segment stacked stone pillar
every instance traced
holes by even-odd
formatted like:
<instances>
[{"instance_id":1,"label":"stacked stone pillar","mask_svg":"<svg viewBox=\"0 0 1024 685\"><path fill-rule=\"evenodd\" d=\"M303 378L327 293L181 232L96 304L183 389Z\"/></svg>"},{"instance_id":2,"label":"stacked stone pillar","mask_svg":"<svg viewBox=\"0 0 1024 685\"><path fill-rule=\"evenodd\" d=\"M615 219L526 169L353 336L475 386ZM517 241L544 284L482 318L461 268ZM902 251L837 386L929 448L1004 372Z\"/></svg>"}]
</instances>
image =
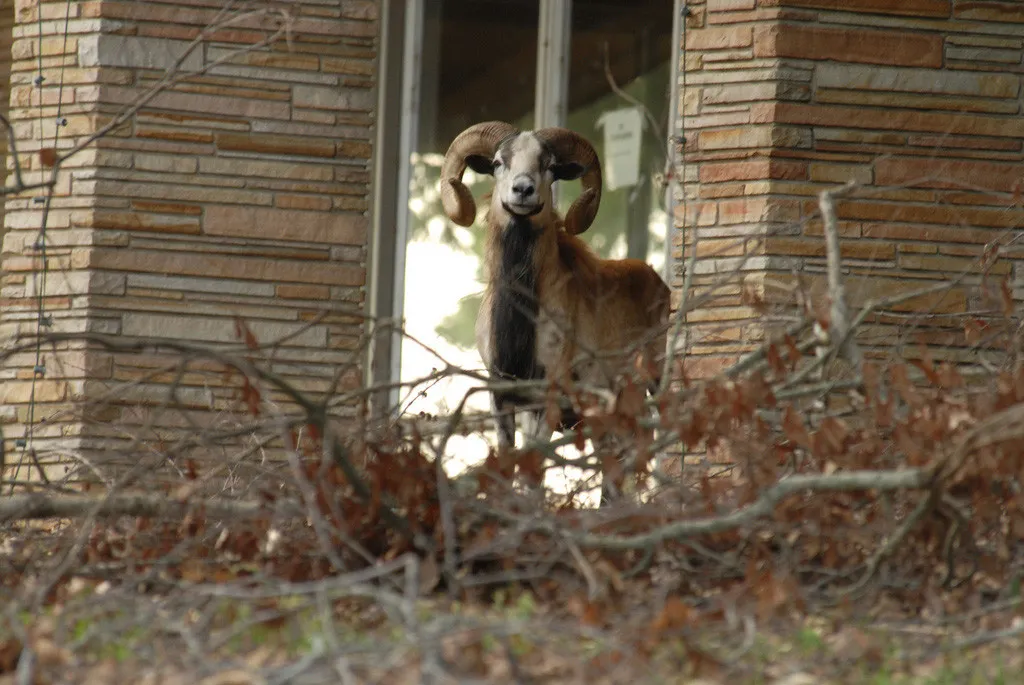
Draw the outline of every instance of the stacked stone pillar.
<instances>
[{"instance_id":1,"label":"stacked stone pillar","mask_svg":"<svg viewBox=\"0 0 1024 685\"><path fill-rule=\"evenodd\" d=\"M313 394L327 390L339 368L338 389L353 389L360 384L373 125L379 6L371 0L313 0L285 3L291 22L288 38L263 49L238 54L206 74L190 76L155 97L119 128L69 161L59 178L45 232L48 270L40 300L42 262L37 243L43 214L37 191L7 197L0 271L0 339L35 334L40 302L50 323L43 331L104 333L124 340L171 339L213 349L246 352L235 322L241 318L261 344L280 342L266 364L296 387ZM10 116L26 181L39 180L54 140L58 111L68 122L57 130L57 151L66 150L101 127L157 83L224 5L216 0L174 4L143 0L19 0L14 7ZM197 427L208 428L239 407L238 380L219 376L215 364L198 361L181 371L172 353L118 353L78 341L41 349L45 375L35 377L33 349L8 360L0 369L0 412L10 465L25 450L14 442L26 436L44 466L108 452L137 438L156 443ZM268 37L279 25L275 16L253 17L216 32L180 63L181 70L194 71ZM340 417L355 415L355 401L333 408Z\"/></svg>"},{"instance_id":2,"label":"stacked stone pillar","mask_svg":"<svg viewBox=\"0 0 1024 685\"><path fill-rule=\"evenodd\" d=\"M963 364L978 361L963 332L968 312L986 310L986 287L1008 288L1018 302L1024 295L1024 253L1010 246L992 260L982 260L987 245L1009 245L1024 221L1020 198L1024 120L1021 113L1024 34L1024 5L1018 2L946 0L709 0L690 2L680 108L687 139L683 205L678 214L675 288L682 287L684 262L696 241L695 297L707 296L699 310L688 314L693 326L689 362L693 374L714 373L763 340L766 330L756 301L792 301L795 291L823 297L825 260L817 193L853 180L859 186L837 205L848 295L854 305L956 279L948 290L906 301L871 318L860 334L869 357L916 356L929 344L933 357Z\"/></svg>"}]
</instances>

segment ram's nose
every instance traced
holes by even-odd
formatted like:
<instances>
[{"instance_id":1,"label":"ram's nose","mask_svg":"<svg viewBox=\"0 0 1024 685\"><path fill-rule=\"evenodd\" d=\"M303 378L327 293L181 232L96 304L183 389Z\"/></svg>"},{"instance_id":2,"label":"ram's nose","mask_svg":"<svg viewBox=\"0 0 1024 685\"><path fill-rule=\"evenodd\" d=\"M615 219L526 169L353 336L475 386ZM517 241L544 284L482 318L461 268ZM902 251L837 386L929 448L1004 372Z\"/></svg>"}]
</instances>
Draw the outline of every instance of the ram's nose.
<instances>
[{"instance_id":1,"label":"ram's nose","mask_svg":"<svg viewBox=\"0 0 1024 685\"><path fill-rule=\"evenodd\" d=\"M535 186L528 178L522 178L517 180L513 183L512 190L518 201L522 202L530 199L535 194Z\"/></svg>"}]
</instances>

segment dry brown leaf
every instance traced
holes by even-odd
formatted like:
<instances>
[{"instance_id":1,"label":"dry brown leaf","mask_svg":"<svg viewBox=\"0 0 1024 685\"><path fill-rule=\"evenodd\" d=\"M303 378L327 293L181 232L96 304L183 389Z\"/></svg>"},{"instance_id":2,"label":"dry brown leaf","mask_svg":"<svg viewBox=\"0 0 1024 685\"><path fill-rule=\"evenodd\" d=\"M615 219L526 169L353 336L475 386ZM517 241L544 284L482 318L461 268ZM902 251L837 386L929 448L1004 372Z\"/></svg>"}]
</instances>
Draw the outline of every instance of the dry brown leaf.
<instances>
[{"instance_id":1,"label":"dry brown leaf","mask_svg":"<svg viewBox=\"0 0 1024 685\"><path fill-rule=\"evenodd\" d=\"M615 413L621 416L628 417L635 417L639 416L644 412L645 394L644 390L639 386L630 380L619 393L616 399L615 408Z\"/></svg>"},{"instance_id":2,"label":"dry brown leaf","mask_svg":"<svg viewBox=\"0 0 1024 685\"><path fill-rule=\"evenodd\" d=\"M1010 276L1008 275L1002 278L1000 282L1000 303L1002 308L1002 312L1004 316L1008 317L1012 316L1015 309L1015 304L1010 281Z\"/></svg>"},{"instance_id":3,"label":"dry brown leaf","mask_svg":"<svg viewBox=\"0 0 1024 685\"><path fill-rule=\"evenodd\" d=\"M208 577L208 569L207 565L202 559L194 558L188 558L183 561L179 568L180 577L183 580L194 583L201 583L206 581Z\"/></svg>"},{"instance_id":4,"label":"dry brown leaf","mask_svg":"<svg viewBox=\"0 0 1024 685\"><path fill-rule=\"evenodd\" d=\"M166 670L151 669L144 672L138 676L137 685L191 685L195 679L182 672L169 672Z\"/></svg>"},{"instance_id":5,"label":"dry brown leaf","mask_svg":"<svg viewBox=\"0 0 1024 685\"><path fill-rule=\"evenodd\" d=\"M553 383L547 390L545 401L545 420L548 427L552 432L558 429L562 420L562 412L560 404L560 394L556 386Z\"/></svg>"},{"instance_id":6,"label":"dry brown leaf","mask_svg":"<svg viewBox=\"0 0 1024 685\"><path fill-rule=\"evenodd\" d=\"M262 677L243 669L233 669L212 675L199 681L198 685L262 685L266 682Z\"/></svg>"},{"instance_id":7,"label":"dry brown leaf","mask_svg":"<svg viewBox=\"0 0 1024 685\"><path fill-rule=\"evenodd\" d=\"M122 681L118 676L118 666L116 662L110 658L97 664L88 671L81 685L108 685Z\"/></svg>"},{"instance_id":8,"label":"dry brown leaf","mask_svg":"<svg viewBox=\"0 0 1024 685\"><path fill-rule=\"evenodd\" d=\"M841 419L834 417L825 417L813 437L814 449L815 454L820 456L837 455L842 453L845 441L849 434L849 429Z\"/></svg>"},{"instance_id":9,"label":"dry brown leaf","mask_svg":"<svg viewBox=\"0 0 1024 685\"><path fill-rule=\"evenodd\" d=\"M895 364L889 369L891 383L905 402L912 406L920 406L922 402L920 395L910 382L907 370L906 365L902 364Z\"/></svg>"},{"instance_id":10,"label":"dry brown leaf","mask_svg":"<svg viewBox=\"0 0 1024 685\"><path fill-rule=\"evenodd\" d=\"M765 358L778 378L784 377L788 370L786 365L775 343L770 343L766 349Z\"/></svg>"},{"instance_id":11,"label":"dry brown leaf","mask_svg":"<svg viewBox=\"0 0 1024 685\"><path fill-rule=\"evenodd\" d=\"M0 674L9 673L13 673L16 668L22 649L22 644L17 640L13 638L9 638L0 643Z\"/></svg>"},{"instance_id":12,"label":"dry brown leaf","mask_svg":"<svg viewBox=\"0 0 1024 685\"><path fill-rule=\"evenodd\" d=\"M524 480L525 481L535 486L540 486L544 480L544 454L538 450L524 450L517 455L519 470Z\"/></svg>"},{"instance_id":13,"label":"dry brown leaf","mask_svg":"<svg viewBox=\"0 0 1024 685\"><path fill-rule=\"evenodd\" d=\"M37 660L40 665L46 667L62 667L71 663L73 656L70 651L47 638L43 638L34 641L32 645L32 650L35 654Z\"/></svg>"},{"instance_id":14,"label":"dry brown leaf","mask_svg":"<svg viewBox=\"0 0 1024 685\"><path fill-rule=\"evenodd\" d=\"M592 602L585 595L577 594L572 596L567 600L566 607L570 614L576 617L584 626L598 626L602 625L604 612L601 606L596 602Z\"/></svg>"},{"instance_id":15,"label":"dry brown leaf","mask_svg":"<svg viewBox=\"0 0 1024 685\"><path fill-rule=\"evenodd\" d=\"M673 632L692 622L696 615L696 611L679 597L669 597L666 602L664 607L652 621L650 625L650 631L655 639L662 637L667 632Z\"/></svg>"},{"instance_id":16,"label":"dry brown leaf","mask_svg":"<svg viewBox=\"0 0 1024 685\"><path fill-rule=\"evenodd\" d=\"M713 655L706 651L695 646L688 641L684 641L684 645L691 667L693 675L702 678L708 678L716 680L722 679L723 673L726 669L726 665Z\"/></svg>"},{"instance_id":17,"label":"dry brown leaf","mask_svg":"<svg viewBox=\"0 0 1024 685\"><path fill-rule=\"evenodd\" d=\"M40 162L44 168L51 168L57 163L57 154L54 148L47 147L40 149L39 154Z\"/></svg>"},{"instance_id":18,"label":"dry brown leaf","mask_svg":"<svg viewBox=\"0 0 1024 685\"><path fill-rule=\"evenodd\" d=\"M783 429L787 438L795 444L806 449L811 446L811 442L810 437L802 419L796 413L792 406L788 406L785 411L783 417Z\"/></svg>"},{"instance_id":19,"label":"dry brown leaf","mask_svg":"<svg viewBox=\"0 0 1024 685\"><path fill-rule=\"evenodd\" d=\"M488 668L483 640L479 633L464 633L442 637L442 653L446 661L461 675L470 675L481 677L488 675Z\"/></svg>"},{"instance_id":20,"label":"dry brown leaf","mask_svg":"<svg viewBox=\"0 0 1024 685\"><path fill-rule=\"evenodd\" d=\"M877 666L881 664L884 658L884 649L880 640L859 628L850 626L844 628L828 639L831 653L844 661L860 663L873 666Z\"/></svg>"}]
</instances>

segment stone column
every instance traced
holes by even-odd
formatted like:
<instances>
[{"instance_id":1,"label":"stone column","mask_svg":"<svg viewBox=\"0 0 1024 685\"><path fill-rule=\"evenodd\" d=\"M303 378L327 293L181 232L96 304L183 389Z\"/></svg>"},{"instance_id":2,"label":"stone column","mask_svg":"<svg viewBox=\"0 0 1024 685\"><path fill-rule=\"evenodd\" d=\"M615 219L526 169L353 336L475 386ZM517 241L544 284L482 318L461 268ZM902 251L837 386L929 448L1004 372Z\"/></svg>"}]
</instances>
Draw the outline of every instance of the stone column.
<instances>
[{"instance_id":1,"label":"stone column","mask_svg":"<svg viewBox=\"0 0 1024 685\"><path fill-rule=\"evenodd\" d=\"M93 174L99 153L92 149L70 161L58 179L43 233L43 191L39 189L5 197L4 232L0 264L0 337L6 350L14 338L49 332L79 332L94 327L86 307L88 294L97 286L123 292L123 283L94 274L86 267L95 236L90 224L95 202L93 195L72 181ZM44 162L54 149L67 150L80 137L94 131L98 122L96 73L78 59L79 40L99 31L98 3L73 3L69 12L67 2L14 2L10 78L10 119L25 184L37 183L50 176ZM103 369L94 368L82 343L65 343L31 348L6 360L0 368L0 403L8 465L5 477L22 480L38 478L40 474L21 463L26 447L44 447L40 462L52 478L64 470L58 463L61 455L78 449L83 428L76 402L83 397L87 369L102 374ZM8 183L13 183L13 151L7 150Z\"/></svg>"},{"instance_id":2,"label":"stone column","mask_svg":"<svg viewBox=\"0 0 1024 685\"><path fill-rule=\"evenodd\" d=\"M743 271L689 317L696 323L690 368L697 374L714 372L763 339L762 318L742 289L770 301L791 299L794 287L822 297L825 260L817 193L853 180L860 186L837 206L848 294L852 305L958 278L948 290L900 303L870 319L860 332L869 357L916 356L927 343L934 357L960 363L977 360L964 333L967 312L992 308L987 294L1005 287L1017 302L1024 296L1024 268L1020 250L1009 250L990 260L982 259L986 245L1009 244L1024 220L1019 198L1024 120L1021 116L1024 31L1024 5L1016 2L967 3L948 0L709 0L693 3L687 41L683 120L688 139L685 174L686 208L680 212L686 242L699 235L695 295L735 268L742 255L748 255Z\"/></svg>"},{"instance_id":3,"label":"stone column","mask_svg":"<svg viewBox=\"0 0 1024 685\"><path fill-rule=\"evenodd\" d=\"M202 75L191 76L153 99L122 127L75 158L62 175L47 232L49 271L43 303L56 331L94 331L133 340L166 338L219 349L245 350L236 330L236 318L243 319L261 344L277 342L272 369L311 394L327 390L337 369L344 369L339 388L355 389L361 380L363 319L378 10L372 0L308 1L287 4L293 19L289 41L236 57ZM50 57L63 43L64 20L44 21L44 117L30 103L36 58L36 2L21 2L15 32L14 109L20 152L33 173L38 173L38 150L52 138L60 60L64 60L64 110L69 125L60 130L59 148L97 129L154 85L214 17L217 7L172 7L163 2L105 0L74 4L66 55ZM198 362L180 370L175 355L120 353L76 344L45 352L46 377L37 380L31 444L53 462L72 454L111 455L133 438L159 443L196 426L210 427L241 409L237 379L222 378L212 364ZM40 222L40 209L29 196L8 199L0 335L35 332L38 259L32 248ZM219 31L181 63L192 71L265 38L277 26L268 19L252 19ZM16 420L5 427L9 454L18 454L11 443L25 431L34 358L30 354L4 366L0 402ZM63 0L41 3L44 20L66 6ZM358 408L355 401L335 407L337 415L352 417Z\"/></svg>"}]
</instances>

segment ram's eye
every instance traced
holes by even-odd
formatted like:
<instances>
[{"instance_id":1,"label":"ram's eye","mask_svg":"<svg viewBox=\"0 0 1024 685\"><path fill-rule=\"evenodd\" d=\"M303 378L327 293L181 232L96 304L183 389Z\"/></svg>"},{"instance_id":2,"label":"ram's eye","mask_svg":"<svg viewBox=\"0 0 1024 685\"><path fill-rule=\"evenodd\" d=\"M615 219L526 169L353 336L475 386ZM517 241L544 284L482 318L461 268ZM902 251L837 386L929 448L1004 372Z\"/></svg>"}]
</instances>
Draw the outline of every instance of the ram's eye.
<instances>
[{"instance_id":1,"label":"ram's eye","mask_svg":"<svg viewBox=\"0 0 1024 685\"><path fill-rule=\"evenodd\" d=\"M495 171L503 166L501 159L495 159L492 164L492 167Z\"/></svg>"}]
</instances>

